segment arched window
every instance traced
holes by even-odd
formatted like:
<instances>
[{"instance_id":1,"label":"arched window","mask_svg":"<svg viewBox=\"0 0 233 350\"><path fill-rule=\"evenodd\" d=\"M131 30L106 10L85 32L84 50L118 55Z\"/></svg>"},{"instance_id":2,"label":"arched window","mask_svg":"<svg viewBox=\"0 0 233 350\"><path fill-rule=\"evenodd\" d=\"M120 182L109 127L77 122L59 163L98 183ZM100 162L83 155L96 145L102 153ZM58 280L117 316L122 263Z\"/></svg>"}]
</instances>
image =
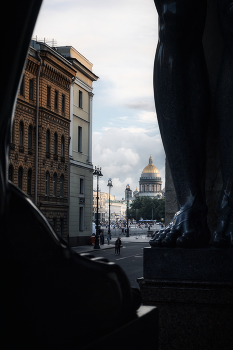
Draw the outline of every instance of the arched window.
<instances>
[{"instance_id":1,"label":"arched window","mask_svg":"<svg viewBox=\"0 0 233 350\"><path fill-rule=\"evenodd\" d=\"M21 166L18 171L18 186L21 190L22 189L22 185L23 175L23 170Z\"/></svg>"},{"instance_id":2,"label":"arched window","mask_svg":"<svg viewBox=\"0 0 233 350\"><path fill-rule=\"evenodd\" d=\"M47 170L45 177L45 195L48 196L49 196L49 173Z\"/></svg>"},{"instance_id":3,"label":"arched window","mask_svg":"<svg viewBox=\"0 0 233 350\"><path fill-rule=\"evenodd\" d=\"M46 152L49 153L50 151L50 132L47 128L46 135Z\"/></svg>"},{"instance_id":4,"label":"arched window","mask_svg":"<svg viewBox=\"0 0 233 350\"><path fill-rule=\"evenodd\" d=\"M14 136L15 124L14 121L12 126L10 138L10 143L13 143L14 141Z\"/></svg>"},{"instance_id":5,"label":"arched window","mask_svg":"<svg viewBox=\"0 0 233 350\"><path fill-rule=\"evenodd\" d=\"M28 148L31 149L32 147L32 127L33 126L29 125L28 132Z\"/></svg>"},{"instance_id":6,"label":"arched window","mask_svg":"<svg viewBox=\"0 0 233 350\"><path fill-rule=\"evenodd\" d=\"M32 181L32 169L30 169L28 170L27 185L27 191L28 195L31 195Z\"/></svg>"},{"instance_id":7,"label":"arched window","mask_svg":"<svg viewBox=\"0 0 233 350\"><path fill-rule=\"evenodd\" d=\"M54 154L57 154L57 133L54 133Z\"/></svg>"},{"instance_id":8,"label":"arched window","mask_svg":"<svg viewBox=\"0 0 233 350\"><path fill-rule=\"evenodd\" d=\"M23 123L22 120L19 124L19 146L23 146Z\"/></svg>"},{"instance_id":9,"label":"arched window","mask_svg":"<svg viewBox=\"0 0 233 350\"><path fill-rule=\"evenodd\" d=\"M61 155L63 158L64 154L64 136L62 136L61 139Z\"/></svg>"},{"instance_id":10,"label":"arched window","mask_svg":"<svg viewBox=\"0 0 233 350\"><path fill-rule=\"evenodd\" d=\"M8 174L8 178L12 183L13 181L13 166L12 163L9 167Z\"/></svg>"},{"instance_id":11,"label":"arched window","mask_svg":"<svg viewBox=\"0 0 233 350\"><path fill-rule=\"evenodd\" d=\"M60 197L63 197L64 195L64 175L62 174L60 178Z\"/></svg>"},{"instance_id":12,"label":"arched window","mask_svg":"<svg viewBox=\"0 0 233 350\"><path fill-rule=\"evenodd\" d=\"M57 187L57 176L56 172L53 176L53 196L56 197Z\"/></svg>"}]
</instances>

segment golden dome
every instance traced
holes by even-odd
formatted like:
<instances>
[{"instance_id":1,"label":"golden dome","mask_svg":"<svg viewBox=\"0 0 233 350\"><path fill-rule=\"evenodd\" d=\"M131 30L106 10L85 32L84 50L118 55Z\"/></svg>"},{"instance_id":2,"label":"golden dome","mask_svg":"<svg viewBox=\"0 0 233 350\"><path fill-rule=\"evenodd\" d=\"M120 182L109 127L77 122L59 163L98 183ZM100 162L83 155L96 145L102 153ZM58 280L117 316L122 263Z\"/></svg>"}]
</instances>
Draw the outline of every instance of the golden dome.
<instances>
[{"instance_id":1,"label":"golden dome","mask_svg":"<svg viewBox=\"0 0 233 350\"><path fill-rule=\"evenodd\" d=\"M143 170L142 173L159 173L158 169L152 164L147 165Z\"/></svg>"},{"instance_id":2,"label":"golden dome","mask_svg":"<svg viewBox=\"0 0 233 350\"><path fill-rule=\"evenodd\" d=\"M143 169L142 173L154 173L159 174L159 172L157 168L153 165L153 160L151 156L150 156L149 160L149 164Z\"/></svg>"}]
</instances>

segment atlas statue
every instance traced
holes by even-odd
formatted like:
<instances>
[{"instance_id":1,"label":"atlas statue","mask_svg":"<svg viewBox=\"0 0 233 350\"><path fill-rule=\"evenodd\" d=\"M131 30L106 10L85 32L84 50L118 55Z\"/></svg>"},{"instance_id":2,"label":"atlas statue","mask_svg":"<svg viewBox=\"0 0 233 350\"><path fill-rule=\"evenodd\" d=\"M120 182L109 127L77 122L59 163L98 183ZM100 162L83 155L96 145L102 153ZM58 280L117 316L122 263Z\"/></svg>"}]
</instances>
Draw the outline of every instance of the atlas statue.
<instances>
[{"instance_id":1,"label":"atlas statue","mask_svg":"<svg viewBox=\"0 0 233 350\"><path fill-rule=\"evenodd\" d=\"M233 6L231 0L218 0L218 18L223 41L223 53L217 89L214 114L216 115L219 134L221 171L223 182L222 191L219 200L217 225L212 238L207 223L207 209L205 193L206 144L208 120L211 114L211 98L209 81L202 42L207 10L207 1L199 0L154 0L159 18L159 37L154 66L154 95L158 121L166 156L170 167L176 193L179 209L172 220L164 229L154 234L150 242L151 247L172 247L193 248L202 247L210 244L218 248L223 248L233 246L233 190L232 186L233 170L233 72Z\"/></svg>"}]
</instances>

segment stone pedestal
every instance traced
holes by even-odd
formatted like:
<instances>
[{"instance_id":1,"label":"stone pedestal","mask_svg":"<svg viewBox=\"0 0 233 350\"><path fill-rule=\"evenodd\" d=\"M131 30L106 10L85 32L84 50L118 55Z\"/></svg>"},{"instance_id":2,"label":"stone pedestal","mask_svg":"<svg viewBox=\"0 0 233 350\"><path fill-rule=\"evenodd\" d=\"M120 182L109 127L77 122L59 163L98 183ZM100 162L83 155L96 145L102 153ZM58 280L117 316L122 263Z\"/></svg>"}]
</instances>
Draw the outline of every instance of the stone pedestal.
<instances>
[{"instance_id":1,"label":"stone pedestal","mask_svg":"<svg viewBox=\"0 0 233 350\"><path fill-rule=\"evenodd\" d=\"M159 312L159 350L176 349L188 349L207 350L232 349L233 338L233 252L231 249L223 250L211 248L203 249L183 249L149 248L144 248L144 273L143 278L138 279L139 286L142 294L144 305L157 305Z\"/></svg>"},{"instance_id":2,"label":"stone pedestal","mask_svg":"<svg viewBox=\"0 0 233 350\"><path fill-rule=\"evenodd\" d=\"M156 307L146 306L142 306L137 310L137 315L135 319L117 328L112 332L98 339L94 342L82 348L84 350L117 350L122 348L137 349L145 349L158 350L158 310Z\"/></svg>"}]
</instances>

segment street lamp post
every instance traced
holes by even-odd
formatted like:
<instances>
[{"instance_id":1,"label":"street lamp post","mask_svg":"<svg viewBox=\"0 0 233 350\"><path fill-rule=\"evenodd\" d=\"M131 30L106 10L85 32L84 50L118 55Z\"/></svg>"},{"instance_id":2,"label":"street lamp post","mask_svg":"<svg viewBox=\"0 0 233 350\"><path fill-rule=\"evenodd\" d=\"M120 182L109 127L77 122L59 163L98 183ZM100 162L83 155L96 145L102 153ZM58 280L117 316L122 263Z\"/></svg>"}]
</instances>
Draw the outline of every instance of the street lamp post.
<instances>
[{"instance_id":1,"label":"street lamp post","mask_svg":"<svg viewBox=\"0 0 233 350\"><path fill-rule=\"evenodd\" d=\"M108 185L106 186L109 186L109 223L108 234L112 235L111 234L110 225L110 188L113 187L111 177L108 181Z\"/></svg>"},{"instance_id":2,"label":"street lamp post","mask_svg":"<svg viewBox=\"0 0 233 350\"><path fill-rule=\"evenodd\" d=\"M129 237L129 231L128 224L129 214L128 210L129 200L129 195L130 187L128 183L126 187L127 199L127 232L126 237Z\"/></svg>"},{"instance_id":3,"label":"street lamp post","mask_svg":"<svg viewBox=\"0 0 233 350\"><path fill-rule=\"evenodd\" d=\"M93 248L94 249L100 249L99 240L99 223L98 206L98 199L99 183L99 177L102 176L103 176L101 172L101 168L96 168L96 166L95 165L95 169L93 173L94 176L97 176L97 214L96 227L95 244Z\"/></svg>"}]
</instances>

